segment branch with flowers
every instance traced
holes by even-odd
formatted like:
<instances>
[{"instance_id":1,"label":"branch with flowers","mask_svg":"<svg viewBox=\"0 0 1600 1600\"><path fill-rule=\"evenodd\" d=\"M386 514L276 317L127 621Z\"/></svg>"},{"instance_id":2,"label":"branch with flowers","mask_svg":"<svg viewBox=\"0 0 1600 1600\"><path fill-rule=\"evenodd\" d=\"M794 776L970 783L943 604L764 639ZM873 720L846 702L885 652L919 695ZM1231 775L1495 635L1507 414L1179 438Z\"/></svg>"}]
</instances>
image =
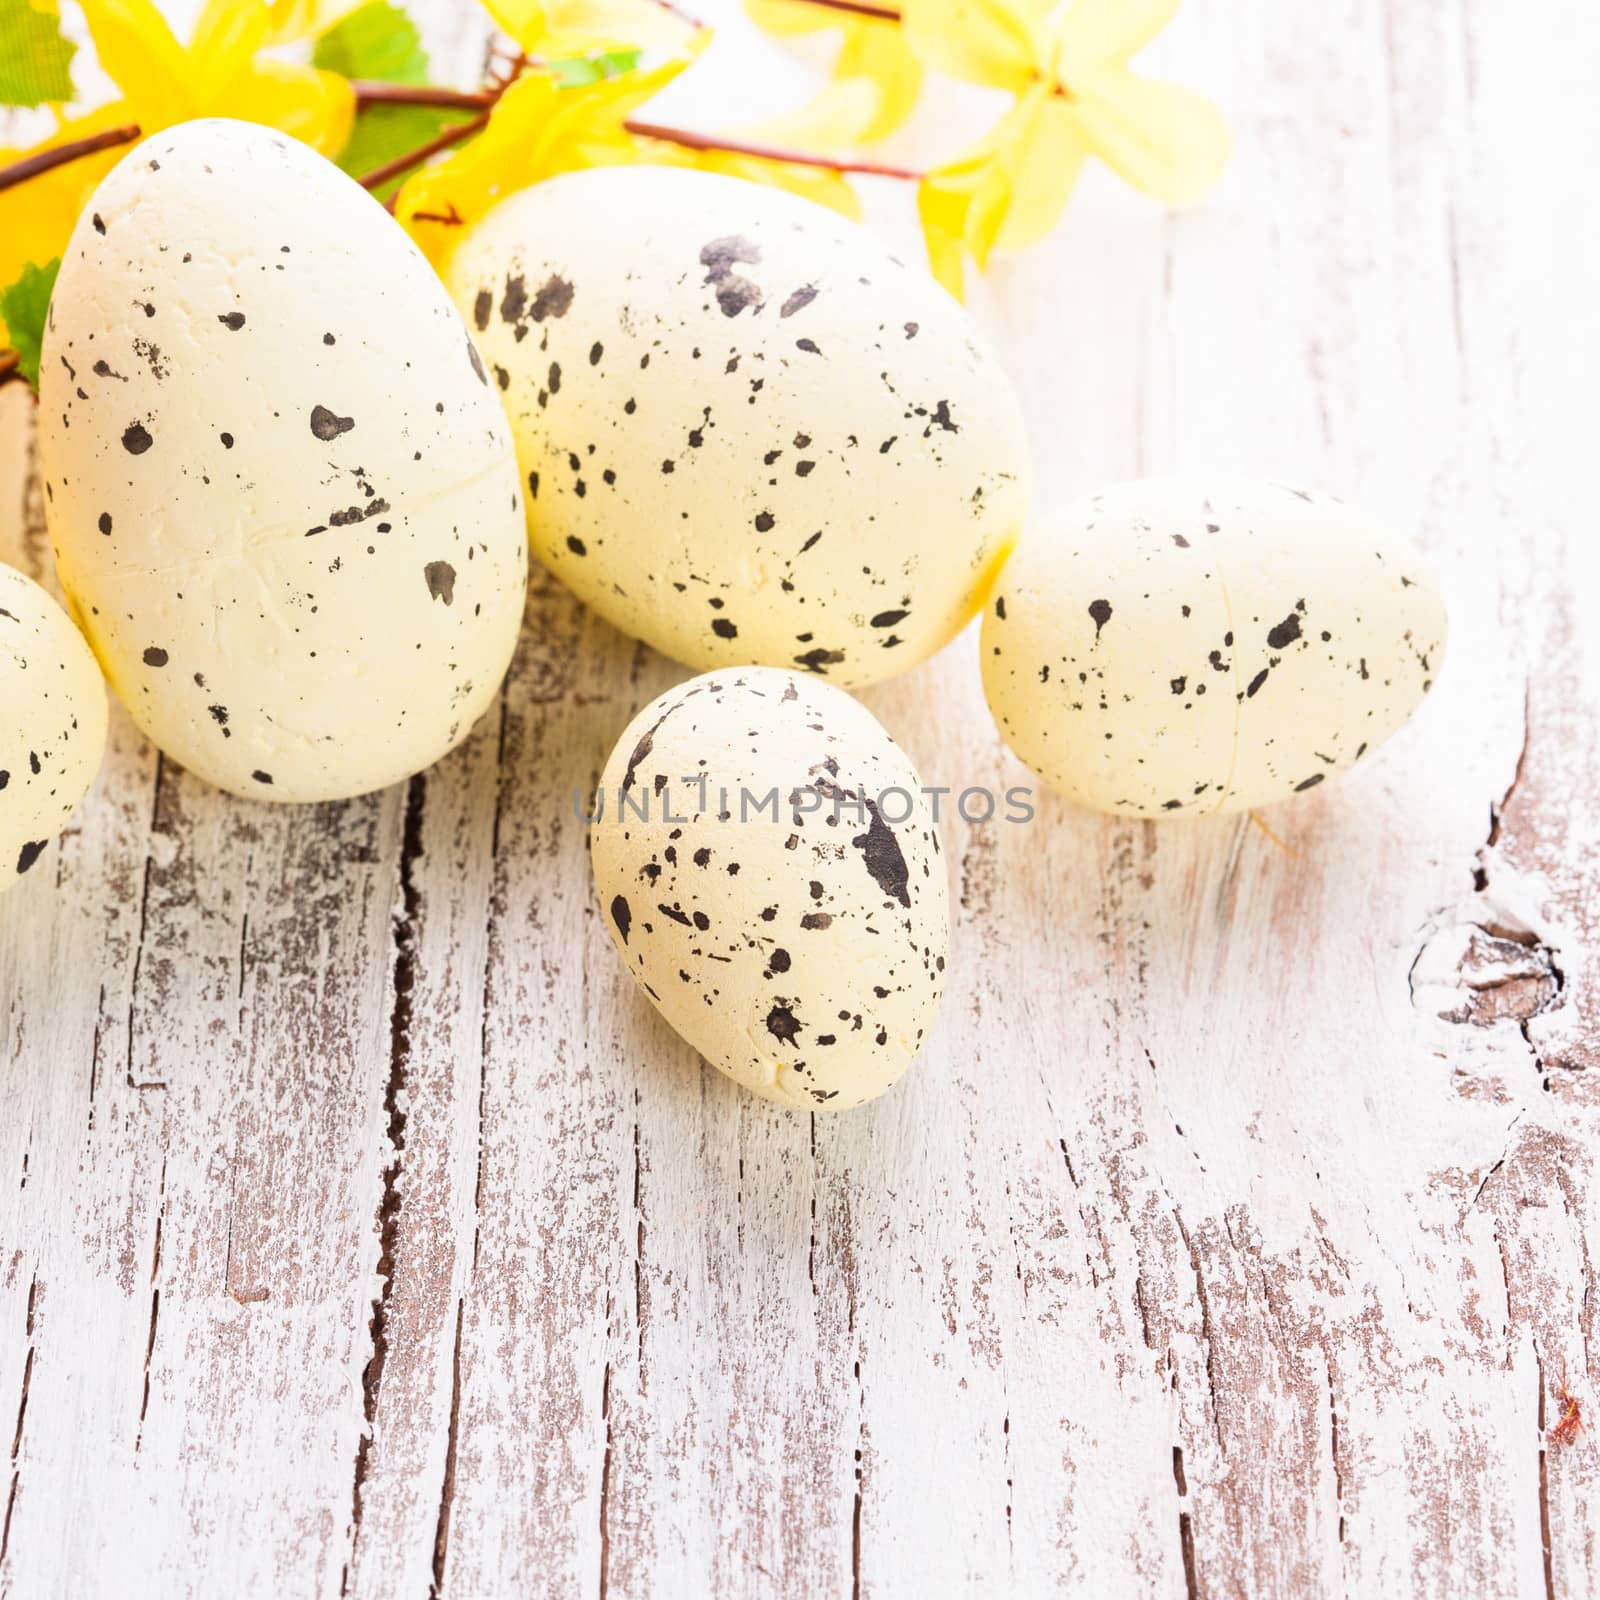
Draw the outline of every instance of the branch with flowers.
<instances>
[{"instance_id":1,"label":"branch with flowers","mask_svg":"<svg viewBox=\"0 0 1600 1600\"><path fill-rule=\"evenodd\" d=\"M968 261L985 268L994 251L1027 248L1056 226L1090 155L1163 204L1194 200L1216 180L1229 155L1228 128L1203 95L1133 74L1127 62L1170 22L1180 0L1069 0L1053 7L1020 0L744 0L753 20L778 37L832 31L839 39L830 81L813 99L757 125L716 131L681 127L647 116L646 105L708 48L712 33L668 0L485 0L505 42L493 48L479 88L434 85L416 26L391 0L210 0L187 44L179 42L151 0L78 0L100 64L121 97L96 109L76 106L70 68L74 52L47 0L0 0L0 106L50 108L58 127L35 147L0 151L0 380L37 380L38 345L56 263L90 190L131 143L178 122L218 114L266 123L306 142L378 194L436 265L503 195L564 171L625 162L691 166L783 187L854 217L860 209L852 178L915 184L932 272L959 296ZM874 159L866 151L901 127L941 77L998 91L1005 109L977 143L924 169Z\"/></svg>"}]
</instances>

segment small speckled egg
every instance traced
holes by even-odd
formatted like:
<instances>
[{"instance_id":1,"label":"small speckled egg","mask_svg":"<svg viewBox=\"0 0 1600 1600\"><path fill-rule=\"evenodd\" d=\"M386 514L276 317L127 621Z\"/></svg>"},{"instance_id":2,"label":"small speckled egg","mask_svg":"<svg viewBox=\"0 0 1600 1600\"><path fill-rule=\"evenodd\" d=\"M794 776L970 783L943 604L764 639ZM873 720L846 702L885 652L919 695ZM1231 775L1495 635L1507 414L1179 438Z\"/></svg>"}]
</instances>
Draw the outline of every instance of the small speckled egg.
<instances>
[{"instance_id":1,"label":"small speckled egg","mask_svg":"<svg viewBox=\"0 0 1600 1600\"><path fill-rule=\"evenodd\" d=\"M176 126L140 144L101 182L76 226L55 287L41 365L40 448L47 512L64 589L113 686L143 731L166 753L222 789L262 800L307 801L349 796L387 785L437 760L464 736L495 695L521 624L527 561L514 453L497 394L463 323L425 260L371 196L302 144L257 125L210 119Z\"/></svg>"},{"instance_id":2,"label":"small speckled egg","mask_svg":"<svg viewBox=\"0 0 1600 1600\"><path fill-rule=\"evenodd\" d=\"M1437 580L1423 557L1333 498L1273 484L1222 478L1173 478L1130 482L1084 499L1030 534L1007 567L986 612L981 643L983 679L990 708L1013 751L1051 787L1093 810L1141 816L1200 816L1239 811L1311 789L1360 760L1405 722L1431 686L1443 656L1447 622Z\"/></svg>"},{"instance_id":3,"label":"small speckled egg","mask_svg":"<svg viewBox=\"0 0 1600 1600\"><path fill-rule=\"evenodd\" d=\"M624 631L697 668L749 662L802 669L851 687L909 669L946 643L978 610L1025 517L1025 435L1019 409L1004 375L963 309L919 267L907 268L865 230L792 194L696 171L618 167L567 174L507 198L457 248L445 274L458 305L471 320L513 421L533 552L582 599Z\"/></svg>"},{"instance_id":4,"label":"small speckled egg","mask_svg":"<svg viewBox=\"0 0 1600 1600\"><path fill-rule=\"evenodd\" d=\"M872 715L843 691L790 671L756 667L707 673L660 696L625 729L605 768L591 838L596 885L610 935L629 971L668 1022L714 1066L754 1093L798 1110L843 1109L874 1099L902 1077L924 1042L942 993L949 930L948 889L937 837L915 769Z\"/></svg>"},{"instance_id":5,"label":"small speckled egg","mask_svg":"<svg viewBox=\"0 0 1600 1600\"><path fill-rule=\"evenodd\" d=\"M102 676L85 641L62 610L43 589L12 568L0 564L0 894L32 868L91 786L102 758L107 728L107 702Z\"/></svg>"}]
</instances>

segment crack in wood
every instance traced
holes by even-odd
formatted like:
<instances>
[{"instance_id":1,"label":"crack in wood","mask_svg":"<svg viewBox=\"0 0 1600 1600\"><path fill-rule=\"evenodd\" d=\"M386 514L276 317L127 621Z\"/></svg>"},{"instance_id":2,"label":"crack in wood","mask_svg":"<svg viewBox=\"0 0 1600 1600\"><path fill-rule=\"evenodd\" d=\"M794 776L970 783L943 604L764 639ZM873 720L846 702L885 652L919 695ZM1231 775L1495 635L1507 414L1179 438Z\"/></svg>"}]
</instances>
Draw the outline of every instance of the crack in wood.
<instances>
[{"instance_id":1,"label":"crack in wood","mask_svg":"<svg viewBox=\"0 0 1600 1600\"><path fill-rule=\"evenodd\" d=\"M134 958L129 989L125 1069L126 1085L137 1091L166 1089L166 1082L157 1080L139 1081L134 1077L135 1024L145 944L148 927L149 900L154 863L154 845L165 771L164 756L158 749L152 788L150 819L134 950Z\"/></svg>"},{"instance_id":2,"label":"crack in wood","mask_svg":"<svg viewBox=\"0 0 1600 1600\"><path fill-rule=\"evenodd\" d=\"M1187 1251L1194 1276L1201 1315L1201 1337L1205 1347L1204 1365L1207 1377L1209 1410L1220 1453L1227 1457L1227 1445L1221 1430L1217 1396L1218 1392L1215 1343L1209 1296L1205 1282L1198 1251L1177 1207L1173 1203L1173 1216Z\"/></svg>"},{"instance_id":3,"label":"crack in wood","mask_svg":"<svg viewBox=\"0 0 1600 1600\"><path fill-rule=\"evenodd\" d=\"M480 1026L476 1133L476 1167L473 1204L474 1211L472 1271L475 1278L480 1263L482 1206L484 1191L486 1149L485 1138L490 1047L490 1021L493 1015L494 986L493 981L500 936L500 923L506 905L500 857L501 831L506 791L506 748L510 720L508 712L510 685L514 672L508 672L501 684L498 703L497 751L495 773L495 799L490 838L490 879L483 972L480 993Z\"/></svg>"},{"instance_id":4,"label":"crack in wood","mask_svg":"<svg viewBox=\"0 0 1600 1600\"><path fill-rule=\"evenodd\" d=\"M37 1347L33 1340L38 1290L38 1278L36 1272L31 1279L25 1310L24 1333L28 1346L24 1363L17 1417L10 1454L11 1478L4 1519L0 1527L0 1564L4 1561L8 1549L14 1513L20 1489L20 1455Z\"/></svg>"},{"instance_id":5,"label":"crack in wood","mask_svg":"<svg viewBox=\"0 0 1600 1600\"><path fill-rule=\"evenodd\" d=\"M363 1499L388 1348L388 1307L394 1284L396 1247L402 1206L400 1179L406 1145L407 1117L404 1096L411 1051L412 998L417 976L417 931L421 910L421 894L415 880L415 867L423 852L423 828L426 793L426 775L416 773L407 785L399 864L400 907L394 923L393 1001L390 1035L390 1060L383 1101L390 1158L383 1169L376 1221L379 1238L378 1291L373 1299L368 1327L371 1351L362 1375L364 1424L357 1446L353 1471L350 1552L341 1581L341 1593L348 1593L349 1574L359 1552Z\"/></svg>"},{"instance_id":6,"label":"crack in wood","mask_svg":"<svg viewBox=\"0 0 1600 1600\"><path fill-rule=\"evenodd\" d=\"M148 1414L151 1386L150 1374L159 1316L160 1292L157 1282L161 1262L166 1188L167 1158L164 1154L159 1178L157 1210L154 1227L150 1273L152 1289L148 1328L144 1358L142 1396L134 1447L135 1455L142 1447L143 1428Z\"/></svg>"},{"instance_id":7,"label":"crack in wood","mask_svg":"<svg viewBox=\"0 0 1600 1600\"><path fill-rule=\"evenodd\" d=\"M456 1488L461 1398L461 1363L464 1311L464 1297L458 1299L452 1363L451 1399L446 1441L446 1453L434 1537L429 1600L439 1600L443 1596L451 1518Z\"/></svg>"},{"instance_id":8,"label":"crack in wood","mask_svg":"<svg viewBox=\"0 0 1600 1600\"><path fill-rule=\"evenodd\" d=\"M864 1476L866 1432L865 1407L865 1389L862 1380L862 1362L858 1358L853 1365L853 1372L857 1387L858 1409L857 1443L854 1454L854 1473L855 1485L852 1514L851 1586L851 1600L861 1600L862 1585Z\"/></svg>"},{"instance_id":9,"label":"crack in wood","mask_svg":"<svg viewBox=\"0 0 1600 1600\"><path fill-rule=\"evenodd\" d=\"M1546 1378L1542 1354L1535 1338L1534 1349L1538 1382L1537 1426L1538 1454L1538 1487L1539 1521L1542 1550L1544 1585L1546 1600L1556 1600L1548 1477L1548 1453L1546 1439Z\"/></svg>"},{"instance_id":10,"label":"crack in wood","mask_svg":"<svg viewBox=\"0 0 1600 1600\"><path fill-rule=\"evenodd\" d=\"M1338 1512L1337 1535L1341 1550L1346 1541L1347 1526L1344 1504L1344 1478L1340 1458L1340 1430L1333 1379L1333 1368L1325 1346L1324 1361L1327 1384L1328 1410L1330 1426L1330 1458L1332 1467L1336 1508Z\"/></svg>"},{"instance_id":11,"label":"crack in wood","mask_svg":"<svg viewBox=\"0 0 1600 1600\"><path fill-rule=\"evenodd\" d=\"M609 1361L605 1364L602 1388L602 1420L604 1431L604 1443L599 1494L599 1557L598 1590L599 1600L607 1600L610 1568L610 1502L614 1444L614 1436L610 1403L612 1366Z\"/></svg>"},{"instance_id":12,"label":"crack in wood","mask_svg":"<svg viewBox=\"0 0 1600 1600\"><path fill-rule=\"evenodd\" d=\"M1184 1572L1187 1600L1197 1600L1200 1592L1192 1513L1188 1508L1188 1492L1182 1447L1174 1444L1172 1451L1173 1474L1180 1507L1178 1521L1181 1558Z\"/></svg>"},{"instance_id":13,"label":"crack in wood","mask_svg":"<svg viewBox=\"0 0 1600 1600\"><path fill-rule=\"evenodd\" d=\"M633 1260L634 1314L637 1366L641 1394L647 1391L647 1374L644 1355L645 1305L642 1264L645 1247L645 1214L642 1198L642 1175L643 1169L640 1122L638 1112L640 1100L639 1091L634 1089L633 1159L633 1207L636 1218L635 1246Z\"/></svg>"}]
</instances>

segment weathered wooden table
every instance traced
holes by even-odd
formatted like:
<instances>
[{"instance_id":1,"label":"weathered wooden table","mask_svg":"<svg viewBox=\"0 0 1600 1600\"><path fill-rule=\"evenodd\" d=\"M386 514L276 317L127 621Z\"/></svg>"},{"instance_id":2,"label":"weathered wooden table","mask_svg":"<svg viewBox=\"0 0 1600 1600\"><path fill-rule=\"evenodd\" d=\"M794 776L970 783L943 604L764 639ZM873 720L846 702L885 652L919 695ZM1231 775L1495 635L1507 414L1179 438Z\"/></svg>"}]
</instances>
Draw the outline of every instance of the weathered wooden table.
<instances>
[{"instance_id":1,"label":"weathered wooden table","mask_svg":"<svg viewBox=\"0 0 1600 1600\"><path fill-rule=\"evenodd\" d=\"M1600 215L1593 202L1600 22L1582 1L1277 4L1193 4L1153 62L1225 101L1240 151L1213 201L1173 219L1092 174L1057 240L996 272L973 298L1029 397L1045 505L1110 479L1178 465L1287 475L1370 500L1417 528L1449 576L1454 644L1431 704L1378 760L1269 817L1291 856L1246 821L1130 826L1043 800L1033 825L946 828L959 917L942 1025L908 1081L866 1111L811 1120L753 1101L701 1066L631 989L600 924L572 802L633 710L682 675L538 582L503 701L455 756L406 787L342 805L281 811L224 798L158 758L118 712L103 776L65 841L0 908L0 1592L7 1596L1036 1595L1591 1595L1600 1584L1595 1446L1550 1441L1562 1387L1598 1401L1595 1149L1600 1131L1600 659L1593 375L1600 366ZM984 715L971 640L868 700L934 783L1024 782ZM26 403L6 392L0 556L48 572Z\"/></svg>"}]
</instances>

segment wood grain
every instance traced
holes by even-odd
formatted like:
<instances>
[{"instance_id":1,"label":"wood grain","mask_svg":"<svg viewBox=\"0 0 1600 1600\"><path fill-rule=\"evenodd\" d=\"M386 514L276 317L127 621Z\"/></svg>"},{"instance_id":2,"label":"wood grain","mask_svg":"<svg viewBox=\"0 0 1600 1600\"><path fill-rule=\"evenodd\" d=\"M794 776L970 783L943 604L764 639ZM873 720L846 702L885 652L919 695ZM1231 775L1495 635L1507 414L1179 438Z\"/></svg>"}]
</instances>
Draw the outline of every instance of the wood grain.
<instances>
[{"instance_id":1,"label":"wood grain","mask_svg":"<svg viewBox=\"0 0 1600 1600\"><path fill-rule=\"evenodd\" d=\"M1600 662L1591 378L1600 361L1600 222L1588 197L1600 109L1588 83L1600 22L1577 0L1525 11L1484 0L1333 0L1314 8L1194 0L1149 64L1216 92L1237 128L1235 166L1204 208L1172 218L1092 172L1055 240L994 272L973 297L1030 403L1043 504L1138 471L1217 468L1308 480L1367 501L1418 532L1447 573L1454 642L1432 703L1372 764L1268 817L1287 853L1245 820L1161 826L1095 818L1044 796L1029 826L946 824L959 915L941 1027L906 1083L860 1113L805 1119L752 1100L701 1066L634 992L600 927L574 804L630 715L683 671L618 636L541 578L502 701L454 756L400 789L342 805L283 811L221 797L157 757L118 711L102 778L62 843L0 908L0 1595L598 1596L1039 1594L1584 1596L1600 1590L1595 1450L1550 1442L1562 1378L1586 1403L1596 1390L1600 988ZM1025 783L984 712L971 639L867 699L935 785ZM0 557L48 575L26 401L0 392ZM676 119L801 77L731 20L724 80L677 92ZM468 78L481 40L446 2L427 9L433 43ZM877 188L874 221L906 236L904 196ZM937 118L906 149L939 149Z\"/></svg>"}]
</instances>

